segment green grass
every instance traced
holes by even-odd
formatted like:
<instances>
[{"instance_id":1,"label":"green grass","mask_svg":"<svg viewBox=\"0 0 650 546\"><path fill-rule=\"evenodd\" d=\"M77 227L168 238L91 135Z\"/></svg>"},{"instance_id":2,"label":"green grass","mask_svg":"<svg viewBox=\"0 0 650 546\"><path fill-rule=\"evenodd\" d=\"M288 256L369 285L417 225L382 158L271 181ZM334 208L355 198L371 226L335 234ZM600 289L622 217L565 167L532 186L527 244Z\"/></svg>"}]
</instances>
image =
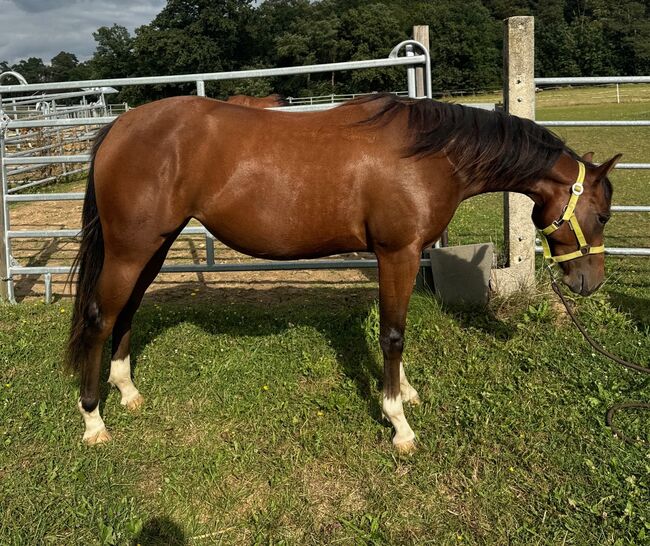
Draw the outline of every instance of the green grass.
<instances>
[{"instance_id":1,"label":"green grass","mask_svg":"<svg viewBox=\"0 0 650 546\"><path fill-rule=\"evenodd\" d=\"M17 306L0 305L0 544L577 544L646 544L650 542L650 458L647 445L630 446L614 438L604 424L604 412L615 401L650 398L650 381L595 355L576 332L549 303L548 292L512 301L493 301L487 310L452 311L421 294L414 296L409 313L405 358L410 380L420 393L423 405L406 411L418 438L418 452L410 458L397 458L391 447L391 430L379 417L381 362L377 341L377 309L374 289L323 289L277 290L262 303L232 290L208 290L179 303L165 302L164 290L149 296L136 318L134 341L135 381L147 399L143 411L133 416L122 409L117 391L103 391L102 412L115 441L91 450L81 444L82 423L76 407L77 382L59 368L72 306L65 299L49 306L33 300ZM607 283L597 295L575 300L582 319L609 350L645 365L650 359L650 259L607 258ZM563 136L578 151L596 150L598 160L623 150L626 161L649 161L648 130L598 129L573 129ZM452 243L501 240L500 194L472 199L462 206L450 229ZM601 106L556 101L545 91L549 106L538 109L539 119L647 118L649 102ZM606 232L608 245L648 245L648 216L615 215ZM614 174L615 203L650 203L648 174L624 172ZM627 433L650 442L648 414L632 412L620 416L620 425Z\"/></svg>"},{"instance_id":2,"label":"green grass","mask_svg":"<svg viewBox=\"0 0 650 546\"><path fill-rule=\"evenodd\" d=\"M391 431L379 417L380 357L377 346L377 310L371 292L353 295L334 289L284 300L281 289L274 304L223 305L146 303L137 318L134 345L137 384L148 398L145 410L134 416L122 410L116 391L107 391L103 411L115 441L93 450L80 445L81 421L75 406L76 383L60 371L60 354L70 310L68 303L0 306L0 366L3 372L0 408L1 544L122 544L127 542L198 543L322 544L335 542L360 544L503 544L615 544L642 543L650 528L647 494L650 478L647 447L628 446L610 435L602 416L610 403L646 392L649 382L591 354L574 329L560 321L541 298L505 311L451 313L426 296L415 296L409 316L408 371L424 402L407 413L419 439L419 451L411 458L397 459L390 444ZM635 322L600 296L580 306L591 329L613 351L641 362L650 360L650 314ZM628 432L650 440L646 416L626 416L620 420Z\"/></svg>"}]
</instances>

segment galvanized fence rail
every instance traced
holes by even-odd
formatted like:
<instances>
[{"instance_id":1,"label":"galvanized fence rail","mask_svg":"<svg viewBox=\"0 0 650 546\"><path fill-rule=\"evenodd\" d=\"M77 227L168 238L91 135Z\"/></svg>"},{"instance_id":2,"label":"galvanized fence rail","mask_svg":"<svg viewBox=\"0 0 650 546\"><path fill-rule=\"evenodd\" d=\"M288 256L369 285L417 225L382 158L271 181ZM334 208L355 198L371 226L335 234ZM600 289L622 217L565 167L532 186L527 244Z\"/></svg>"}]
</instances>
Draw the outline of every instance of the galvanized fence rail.
<instances>
[{"instance_id":1,"label":"galvanized fence rail","mask_svg":"<svg viewBox=\"0 0 650 546\"><path fill-rule=\"evenodd\" d=\"M629 83L633 84L650 83L650 76L635 77L574 77L534 78L535 86L551 86L617 84ZM557 127L650 127L650 120L563 120L561 121L538 121L541 125L552 128ZM617 256L650 256L650 247L605 247L606 254ZM650 204L646 205L615 205L611 207L612 212L623 213L650 213ZM645 170L650 169L650 163L619 163L615 169L634 170ZM536 253L542 253L542 247L538 245L536 249Z\"/></svg>"},{"instance_id":2,"label":"galvanized fence rail","mask_svg":"<svg viewBox=\"0 0 650 546\"><path fill-rule=\"evenodd\" d=\"M152 85L186 83L195 83L198 96L205 96L205 82L249 78L256 78L388 67L405 67L409 97L416 97L415 72L417 67L423 67L425 96L431 98L431 66L428 51L423 45L413 40L406 40L395 47L388 58L304 66L227 72L150 77L28 84L23 79L19 85L0 85L0 177L2 185L0 209L0 298L15 302L14 275L44 275L46 301L50 301L52 294L52 274L70 274L70 266L23 266L13 258L11 242L16 239L51 239L76 237L78 230L71 229L47 230L11 230L10 203L81 200L84 193L20 193L9 187L9 177L17 172L7 168L20 165L24 170L32 166L78 164L88 163L89 154L58 154L31 156L27 154L7 154L7 144L12 144L6 132L21 130L55 130L60 128L85 126L90 127L106 124L116 118L112 115L80 116L83 109L73 109L64 116L45 115L37 119L16 116L16 107L39 103L24 99L26 93L50 93L50 97L71 98L80 90L137 85ZM214 238L204 227L186 227L181 235L203 235L206 241L206 263L164 264L162 272L206 272L375 268L375 259L336 259L277 261L252 260L246 263L220 263L215 261ZM330 108L337 104L304 104L282 108L291 111L320 110ZM23 98L14 100L13 117L4 110L18 92ZM23 184L22 189L32 188L34 184L30 182ZM422 266L429 266L428 260L422 260ZM41 152L50 150L45 146ZM104 114L113 113L104 109Z\"/></svg>"},{"instance_id":3,"label":"galvanized fence rail","mask_svg":"<svg viewBox=\"0 0 650 546\"><path fill-rule=\"evenodd\" d=\"M85 172L88 167L82 163L70 168L68 161L39 161L43 154L64 155L86 151L89 147L97 125L61 127L17 128L10 125L9 121L20 121L101 117L107 114L106 94L116 93L116 89L105 88L90 88L69 92L41 92L3 98L0 104L5 126L4 142L6 164L19 166L6 170L8 193L17 193L29 188L46 185ZM20 79L22 89L28 84ZM14 76L14 73L4 73Z\"/></svg>"}]
</instances>

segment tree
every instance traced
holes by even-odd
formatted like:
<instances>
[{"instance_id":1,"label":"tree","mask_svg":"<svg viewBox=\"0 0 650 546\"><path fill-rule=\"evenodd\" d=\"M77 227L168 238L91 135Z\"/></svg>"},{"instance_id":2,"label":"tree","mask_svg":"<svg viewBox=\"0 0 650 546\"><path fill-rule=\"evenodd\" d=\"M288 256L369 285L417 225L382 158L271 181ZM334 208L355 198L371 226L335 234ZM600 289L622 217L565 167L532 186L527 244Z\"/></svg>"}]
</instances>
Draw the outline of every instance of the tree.
<instances>
[{"instance_id":1,"label":"tree","mask_svg":"<svg viewBox=\"0 0 650 546\"><path fill-rule=\"evenodd\" d=\"M137 29L134 44L134 53L136 57L139 75L198 73L203 72L215 72L237 68L248 61L251 39L247 31L247 23L251 13L251 0L168 0L167 4L151 23ZM190 92L192 86L180 85L161 87L156 91L164 96Z\"/></svg>"},{"instance_id":2,"label":"tree","mask_svg":"<svg viewBox=\"0 0 650 546\"><path fill-rule=\"evenodd\" d=\"M24 76L28 83L42 83L48 81L48 67L43 62L42 58L31 57L26 60L22 60L12 66L12 70L19 72L20 74Z\"/></svg>"},{"instance_id":3,"label":"tree","mask_svg":"<svg viewBox=\"0 0 650 546\"><path fill-rule=\"evenodd\" d=\"M582 16L575 19L571 26L571 31L576 37L576 46L575 57L576 63L579 67L581 76L590 76L597 75L606 76L614 74L611 56L611 51L605 39L603 24L600 20L591 19L585 16Z\"/></svg>"},{"instance_id":4,"label":"tree","mask_svg":"<svg viewBox=\"0 0 650 546\"><path fill-rule=\"evenodd\" d=\"M366 0L169 0L152 22L137 29L134 37L122 26L100 27L93 35L98 46L91 61L80 64L74 54L63 51L53 58L50 69L34 56L13 66L31 81L106 78L208 72L324 63L386 56L394 45L410 36L413 24L430 25L433 90L483 89L499 85L501 75L502 19L514 15L534 15L536 19L536 76L625 75L650 73L650 2L646 0L502 0L385 0L377 2ZM368 70L206 83L208 94L221 97L236 93L265 94L274 91L293 96L406 89L404 69L375 69ZM135 103L165 96L195 92L195 84L125 87L118 98Z\"/></svg>"},{"instance_id":5,"label":"tree","mask_svg":"<svg viewBox=\"0 0 650 546\"><path fill-rule=\"evenodd\" d=\"M339 47L341 60L357 60L387 57L393 47L410 36L410 29L404 29L396 10L385 3L371 3L348 10L341 17L341 35ZM380 90L393 91L402 89L406 87L404 69L373 69L351 72L349 79L355 91L366 92Z\"/></svg>"},{"instance_id":6,"label":"tree","mask_svg":"<svg viewBox=\"0 0 650 546\"><path fill-rule=\"evenodd\" d=\"M574 76L580 73L579 65L576 61L576 36L565 17L566 0L548 0L545 4L541 5L536 12L535 29L535 75L551 77L556 76Z\"/></svg>"},{"instance_id":7,"label":"tree","mask_svg":"<svg viewBox=\"0 0 650 546\"><path fill-rule=\"evenodd\" d=\"M50 63L49 78L52 81L68 81L76 79L78 72L79 63L77 58L74 54L62 51L52 58Z\"/></svg>"},{"instance_id":8,"label":"tree","mask_svg":"<svg viewBox=\"0 0 650 546\"><path fill-rule=\"evenodd\" d=\"M605 39L612 50L612 60L616 73L631 75L647 75L650 71L650 3L646 1L645 3L633 0L620 0L608 6L608 10L603 18Z\"/></svg>"},{"instance_id":9,"label":"tree","mask_svg":"<svg viewBox=\"0 0 650 546\"><path fill-rule=\"evenodd\" d=\"M107 78L130 77L135 71L135 61L133 51L133 39L125 27L115 24L110 27L102 26L92 35L97 43L96 50L90 63L94 77L99 78Z\"/></svg>"},{"instance_id":10,"label":"tree","mask_svg":"<svg viewBox=\"0 0 650 546\"><path fill-rule=\"evenodd\" d=\"M428 23L430 28L430 49L432 64L432 88L442 90L467 89L483 89L499 85L501 76L501 56L499 50L502 37L501 25L492 19L487 9L477 0L469 0L461 4L452 0L433 3L420 3L414 14L418 20Z\"/></svg>"}]
</instances>

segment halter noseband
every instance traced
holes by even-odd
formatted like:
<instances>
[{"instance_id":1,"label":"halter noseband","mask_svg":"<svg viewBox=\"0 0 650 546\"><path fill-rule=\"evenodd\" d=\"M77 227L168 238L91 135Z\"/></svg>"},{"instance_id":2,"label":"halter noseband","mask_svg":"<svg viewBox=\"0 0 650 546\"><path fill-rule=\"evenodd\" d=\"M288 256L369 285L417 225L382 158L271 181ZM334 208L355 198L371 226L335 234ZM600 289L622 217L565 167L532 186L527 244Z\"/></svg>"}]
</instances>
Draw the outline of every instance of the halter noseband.
<instances>
[{"instance_id":1,"label":"halter noseband","mask_svg":"<svg viewBox=\"0 0 650 546\"><path fill-rule=\"evenodd\" d=\"M586 255L604 253L605 249L604 245L596 246L592 246L587 243L575 214L575 209L579 198L584 191L585 165L578 161L579 173L576 181L571 188L572 193L568 203L564 210L562 215L550 225L540 231L544 257L550 264L563 262L582 257ZM579 249L570 253L557 256L552 255L547 237L561 227L567 220L570 227L573 231L576 237Z\"/></svg>"}]
</instances>

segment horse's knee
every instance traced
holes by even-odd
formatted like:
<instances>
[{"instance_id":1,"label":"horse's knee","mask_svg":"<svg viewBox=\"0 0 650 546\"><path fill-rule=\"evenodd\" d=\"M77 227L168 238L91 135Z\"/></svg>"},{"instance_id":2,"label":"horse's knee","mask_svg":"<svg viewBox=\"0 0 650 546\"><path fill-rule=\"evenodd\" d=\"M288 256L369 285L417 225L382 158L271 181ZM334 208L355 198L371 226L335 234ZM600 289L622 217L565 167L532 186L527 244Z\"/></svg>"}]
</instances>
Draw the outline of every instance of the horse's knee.
<instances>
[{"instance_id":1,"label":"horse's knee","mask_svg":"<svg viewBox=\"0 0 650 546\"><path fill-rule=\"evenodd\" d=\"M98 394L92 394L83 393L80 398L80 404L84 411L90 413L94 411L97 407L99 403L99 398Z\"/></svg>"},{"instance_id":2,"label":"horse's knee","mask_svg":"<svg viewBox=\"0 0 650 546\"><path fill-rule=\"evenodd\" d=\"M404 336L402 332L394 328L389 328L388 331L380 335L380 345L384 354L388 358L399 357L403 351L404 343Z\"/></svg>"}]
</instances>

